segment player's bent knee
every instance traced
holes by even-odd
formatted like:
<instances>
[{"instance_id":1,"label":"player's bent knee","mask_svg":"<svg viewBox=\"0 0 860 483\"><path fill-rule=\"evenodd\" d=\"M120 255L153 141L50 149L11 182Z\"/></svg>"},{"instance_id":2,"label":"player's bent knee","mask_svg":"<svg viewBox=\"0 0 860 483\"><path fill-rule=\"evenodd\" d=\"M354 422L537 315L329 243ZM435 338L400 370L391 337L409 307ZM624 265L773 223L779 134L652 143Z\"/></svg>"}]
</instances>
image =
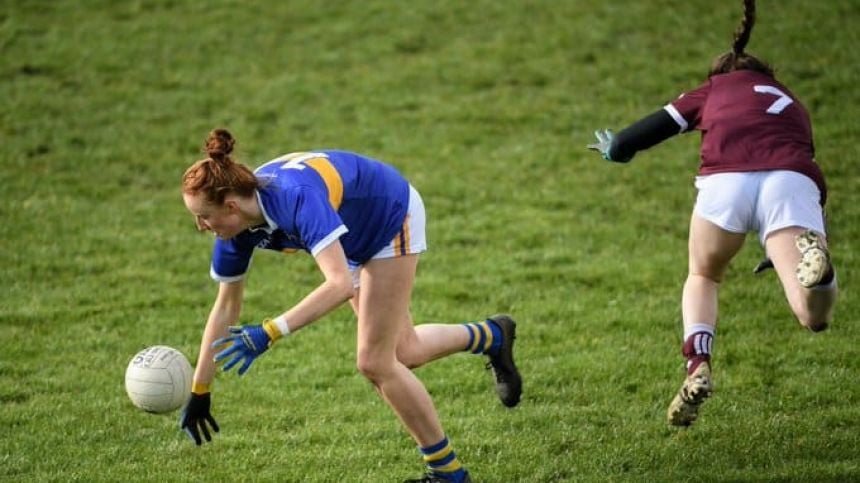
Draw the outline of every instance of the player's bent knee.
<instances>
[{"instance_id":1,"label":"player's bent knee","mask_svg":"<svg viewBox=\"0 0 860 483\"><path fill-rule=\"evenodd\" d=\"M817 321L810 323L804 323L803 325L813 332L821 332L827 329L829 325L827 321Z\"/></svg>"},{"instance_id":2,"label":"player's bent knee","mask_svg":"<svg viewBox=\"0 0 860 483\"><path fill-rule=\"evenodd\" d=\"M815 316L809 313L796 313L799 322L808 329L813 332L820 332L826 330L829 325L829 321L825 317Z\"/></svg>"},{"instance_id":3,"label":"player's bent knee","mask_svg":"<svg viewBox=\"0 0 860 483\"><path fill-rule=\"evenodd\" d=\"M369 380L373 381L377 373L374 364L364 360L358 359L356 363L356 368L360 374Z\"/></svg>"},{"instance_id":4,"label":"player's bent knee","mask_svg":"<svg viewBox=\"0 0 860 483\"><path fill-rule=\"evenodd\" d=\"M372 383L376 384L384 379L386 375L392 372L391 369L390 364L383 363L379 358L369 357L363 357L359 356L356 363L356 367L359 373L361 374Z\"/></svg>"}]
</instances>

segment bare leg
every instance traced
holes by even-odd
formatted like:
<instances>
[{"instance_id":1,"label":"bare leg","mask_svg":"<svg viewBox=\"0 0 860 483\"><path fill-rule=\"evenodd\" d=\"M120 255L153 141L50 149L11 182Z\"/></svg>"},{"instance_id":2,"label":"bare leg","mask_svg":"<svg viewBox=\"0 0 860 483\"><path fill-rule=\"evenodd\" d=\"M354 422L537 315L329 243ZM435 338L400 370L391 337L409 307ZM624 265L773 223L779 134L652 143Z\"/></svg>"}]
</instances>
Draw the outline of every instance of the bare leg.
<instances>
[{"instance_id":1,"label":"bare leg","mask_svg":"<svg viewBox=\"0 0 860 483\"><path fill-rule=\"evenodd\" d=\"M689 273L683 289L682 306L685 340L682 352L688 360L688 374L680 389L670 404L667 413L669 423L676 426L689 426L697 419L700 405L711 395L712 389L710 366L710 349L718 313L718 289L729 263L743 245L745 234L731 233L694 214L691 220L689 239Z\"/></svg>"},{"instance_id":2,"label":"bare leg","mask_svg":"<svg viewBox=\"0 0 860 483\"><path fill-rule=\"evenodd\" d=\"M414 327L410 314L409 327L403 329L397 345L397 359L409 368L416 368L425 364L452 354L462 352L466 347L469 341L469 331L460 324L422 324ZM352 307L355 313L359 314L360 296L355 296L351 301Z\"/></svg>"},{"instance_id":3,"label":"bare leg","mask_svg":"<svg viewBox=\"0 0 860 483\"><path fill-rule=\"evenodd\" d=\"M832 317L832 311L838 292L835 285L828 289L813 288L809 289L802 286L798 281L795 275L795 269L802 256L795 245L795 237L806 230L800 227L789 227L769 234L765 242L767 254L773 262L776 271L783 286L786 297L792 310L800 323L811 330L816 331L825 330ZM822 236L822 241L826 241Z\"/></svg>"},{"instance_id":4,"label":"bare leg","mask_svg":"<svg viewBox=\"0 0 860 483\"><path fill-rule=\"evenodd\" d=\"M362 269L358 307L358 333L357 366L360 372L371 381L380 395L393 410L418 444L423 448L443 440L444 433L432 400L423 384L397 356L398 348L406 333L415 333L409 313L409 304L418 258L417 254L396 258L371 260Z\"/></svg>"},{"instance_id":5,"label":"bare leg","mask_svg":"<svg viewBox=\"0 0 860 483\"><path fill-rule=\"evenodd\" d=\"M745 234L731 233L693 214L691 221L688 246L689 254L689 273L683 288L682 303L683 322L685 329L693 325L700 324L715 327L718 313L718 289L730 261L739 251L745 241Z\"/></svg>"},{"instance_id":6,"label":"bare leg","mask_svg":"<svg viewBox=\"0 0 860 483\"><path fill-rule=\"evenodd\" d=\"M463 351L468 343L469 339L469 331L459 324L422 324L409 331L405 331L398 346L398 359L411 368L419 367L424 364L451 354Z\"/></svg>"}]
</instances>

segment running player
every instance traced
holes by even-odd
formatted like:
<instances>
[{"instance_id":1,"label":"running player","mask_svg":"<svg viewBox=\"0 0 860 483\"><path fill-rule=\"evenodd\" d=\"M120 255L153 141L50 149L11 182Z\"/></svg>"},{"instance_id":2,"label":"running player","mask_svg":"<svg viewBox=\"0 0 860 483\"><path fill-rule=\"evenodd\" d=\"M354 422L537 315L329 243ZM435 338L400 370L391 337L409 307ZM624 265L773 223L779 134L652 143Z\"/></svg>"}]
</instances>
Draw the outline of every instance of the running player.
<instances>
[{"instance_id":1,"label":"running player","mask_svg":"<svg viewBox=\"0 0 860 483\"><path fill-rule=\"evenodd\" d=\"M220 430L210 411L210 390L216 362L228 359L224 371L242 362L237 372L244 375L253 361L276 341L304 327L349 300L357 317L357 369L369 380L415 440L428 468L422 482L469 481L469 476L452 449L427 390L410 369L462 350L487 355L496 377L496 389L504 405L512 407L520 401L521 379L513 360L515 321L503 314L470 324L426 324L414 326L408 308L419 256L426 249L424 205L419 194L393 167L354 153L327 150L286 155L261 166L254 172L231 158L234 140L229 132L220 128L211 132L206 144L207 158L194 163L183 176L182 191L185 204L194 217L198 229L216 234L210 274L219 284L219 291L204 330L190 400L182 412L180 426L199 445L212 439L208 429ZM325 280L290 309L258 324L232 327L239 319L247 270L256 248L283 251L305 250L313 256Z\"/></svg>"},{"instance_id":2,"label":"running player","mask_svg":"<svg viewBox=\"0 0 860 483\"><path fill-rule=\"evenodd\" d=\"M827 247L823 210L827 193L824 178L815 160L811 124L807 110L790 90L776 79L770 65L745 51L755 20L755 0L744 0L744 17L736 33L732 50L716 57L705 83L614 135L609 129L595 132L598 142L589 146L611 161L628 162L637 153L682 132L701 130L701 166L696 181L698 192L689 230L689 272L681 294L684 335L682 353L687 360L687 377L669 407L667 417L672 425L687 426L696 420L701 403L712 394L711 355L717 318L718 290L730 261L738 253L748 232L757 232L783 287L792 310L802 325L817 333L828 326L837 294L837 283Z\"/></svg>"}]
</instances>

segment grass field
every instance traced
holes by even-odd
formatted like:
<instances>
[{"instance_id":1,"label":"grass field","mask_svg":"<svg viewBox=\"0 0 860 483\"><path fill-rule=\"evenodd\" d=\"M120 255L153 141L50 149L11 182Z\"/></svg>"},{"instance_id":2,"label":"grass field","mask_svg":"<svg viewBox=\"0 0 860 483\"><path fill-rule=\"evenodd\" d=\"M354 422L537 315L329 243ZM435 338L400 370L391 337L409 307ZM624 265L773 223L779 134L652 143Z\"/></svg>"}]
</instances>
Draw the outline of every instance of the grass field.
<instances>
[{"instance_id":1,"label":"grass field","mask_svg":"<svg viewBox=\"0 0 860 483\"><path fill-rule=\"evenodd\" d=\"M622 127L701 82L711 59L727 49L741 10L741 1L438 1L394 2L107 0L0 0L0 244L0 481L399 481L423 471L416 449L390 412L354 368L354 317L343 308L276 346L243 378L219 374L213 393L213 413L223 429L214 442L197 449L177 428L177 414L156 417L133 408L122 387L125 368L133 353L155 343L177 347L193 360L216 286L207 275L211 238L197 233L178 193L179 179L212 127L228 126L238 138L239 158L253 167L284 152L326 147L357 150L394 164L420 189L427 204L430 251L423 256L412 307L416 321L461 322L504 311L519 319L518 360L526 382L522 405L510 411L498 404L480 358L461 354L419 369L458 453L478 482L635 481L843 482L860 480L859 303L853 278L860 264L860 151L858 147L860 2L761 1L750 50L775 63L779 77L804 101L813 117L817 156L830 184L829 231L842 294L831 331L813 335L794 322L774 274L750 274L763 251L752 236L730 270L723 291L715 360L716 393L693 428L678 431L665 425L665 408L683 377L679 298L686 271L686 237L698 148L698 135L678 137L622 166L604 162L584 148L596 127ZM310 257L258 253L249 279L243 321L254 323L289 307L321 280Z\"/></svg>"}]
</instances>

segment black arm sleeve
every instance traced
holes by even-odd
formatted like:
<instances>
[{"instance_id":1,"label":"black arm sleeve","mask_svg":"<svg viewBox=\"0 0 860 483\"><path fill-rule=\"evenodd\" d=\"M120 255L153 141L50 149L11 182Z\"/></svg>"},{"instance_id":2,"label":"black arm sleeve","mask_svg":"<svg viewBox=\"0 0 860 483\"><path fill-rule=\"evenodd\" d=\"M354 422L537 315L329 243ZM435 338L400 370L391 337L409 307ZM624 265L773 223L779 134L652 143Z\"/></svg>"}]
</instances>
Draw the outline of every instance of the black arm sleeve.
<instances>
[{"instance_id":1,"label":"black arm sleeve","mask_svg":"<svg viewBox=\"0 0 860 483\"><path fill-rule=\"evenodd\" d=\"M609 154L613 160L628 161L639 151L647 149L679 133L680 127L670 114L663 109L648 115L619 132L614 138Z\"/></svg>"}]
</instances>

